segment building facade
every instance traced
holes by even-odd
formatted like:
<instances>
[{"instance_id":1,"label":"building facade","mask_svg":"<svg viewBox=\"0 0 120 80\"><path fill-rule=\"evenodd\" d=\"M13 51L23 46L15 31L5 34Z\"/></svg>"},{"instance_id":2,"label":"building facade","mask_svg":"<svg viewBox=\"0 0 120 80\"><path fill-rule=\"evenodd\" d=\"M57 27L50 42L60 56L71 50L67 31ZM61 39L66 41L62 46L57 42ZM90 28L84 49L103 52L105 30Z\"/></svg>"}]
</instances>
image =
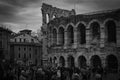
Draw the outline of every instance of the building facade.
<instances>
[{"instance_id":1,"label":"building facade","mask_svg":"<svg viewBox=\"0 0 120 80\"><path fill-rule=\"evenodd\" d=\"M7 28L6 29L4 25L0 25L0 59L10 60L8 59L10 59L9 55L10 49L9 43L11 36L12 31Z\"/></svg>"},{"instance_id":2,"label":"building facade","mask_svg":"<svg viewBox=\"0 0 120 80\"><path fill-rule=\"evenodd\" d=\"M73 9L73 13L75 14L71 14L70 15L71 11L65 12L64 10L60 9L61 10L59 13L58 9L46 4L43 4L42 9L43 24L42 26L44 37L45 35L44 42L42 43L47 43L44 49L48 49L46 53L43 53L48 56L47 58L50 63L55 64L59 66L63 66L73 68L71 67L76 67L81 68L87 66L95 67L100 66L107 68L108 71L113 72L117 72L120 68L120 23L120 9L110 10L95 12L91 13L81 14L76 15ZM49 20L47 24L47 22L46 16L49 15L48 20ZM53 15L58 15L54 17L56 18L53 18Z\"/></svg>"},{"instance_id":3,"label":"building facade","mask_svg":"<svg viewBox=\"0 0 120 80\"><path fill-rule=\"evenodd\" d=\"M42 45L40 41L35 37L34 38L31 34L31 30L23 30L21 31L17 34L11 39L10 47L11 53L11 60L17 62L18 64L29 65L27 66L31 65L34 65L41 66L42 52Z\"/></svg>"}]
</instances>

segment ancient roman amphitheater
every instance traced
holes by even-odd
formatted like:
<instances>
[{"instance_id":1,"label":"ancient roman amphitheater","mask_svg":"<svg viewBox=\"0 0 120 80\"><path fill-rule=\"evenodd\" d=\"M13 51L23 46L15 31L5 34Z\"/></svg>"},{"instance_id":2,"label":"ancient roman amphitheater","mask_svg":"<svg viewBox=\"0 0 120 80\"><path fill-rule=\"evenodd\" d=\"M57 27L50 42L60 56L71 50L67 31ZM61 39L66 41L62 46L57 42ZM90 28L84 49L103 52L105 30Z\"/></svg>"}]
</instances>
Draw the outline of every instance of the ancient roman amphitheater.
<instances>
[{"instance_id":1,"label":"ancient roman amphitheater","mask_svg":"<svg viewBox=\"0 0 120 80\"><path fill-rule=\"evenodd\" d=\"M76 14L75 10L73 8L71 11L69 10L60 9L44 3L43 4L41 9L42 13L42 17L43 21L42 28L44 38L43 39L43 45L44 55L49 63L60 66L70 67L76 67L81 68L87 65L87 66L91 66L94 67L99 66L106 67L109 71L113 71L116 72L119 70L120 66L120 9L118 9L103 11L96 12L83 14Z\"/></svg>"}]
</instances>

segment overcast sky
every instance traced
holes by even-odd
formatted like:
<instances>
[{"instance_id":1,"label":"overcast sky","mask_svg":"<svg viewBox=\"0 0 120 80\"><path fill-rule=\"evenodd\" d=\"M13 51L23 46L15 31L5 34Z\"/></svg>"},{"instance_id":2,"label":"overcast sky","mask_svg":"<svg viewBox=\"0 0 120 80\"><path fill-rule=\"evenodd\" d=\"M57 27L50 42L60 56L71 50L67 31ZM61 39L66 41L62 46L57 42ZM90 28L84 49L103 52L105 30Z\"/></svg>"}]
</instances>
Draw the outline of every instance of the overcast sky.
<instances>
[{"instance_id":1,"label":"overcast sky","mask_svg":"<svg viewBox=\"0 0 120 80\"><path fill-rule=\"evenodd\" d=\"M53 5L55 7L57 7L65 9L70 9L68 10L75 9L77 13L77 14L82 13L84 13L96 11L109 9L113 9L120 8L120 0L0 0L0 23L3 23L11 26L11 29L16 32L20 31L18 30L27 29L32 29L33 31L37 31L37 29L39 29L42 24L42 23L41 6L43 2L46 3Z\"/></svg>"}]
</instances>

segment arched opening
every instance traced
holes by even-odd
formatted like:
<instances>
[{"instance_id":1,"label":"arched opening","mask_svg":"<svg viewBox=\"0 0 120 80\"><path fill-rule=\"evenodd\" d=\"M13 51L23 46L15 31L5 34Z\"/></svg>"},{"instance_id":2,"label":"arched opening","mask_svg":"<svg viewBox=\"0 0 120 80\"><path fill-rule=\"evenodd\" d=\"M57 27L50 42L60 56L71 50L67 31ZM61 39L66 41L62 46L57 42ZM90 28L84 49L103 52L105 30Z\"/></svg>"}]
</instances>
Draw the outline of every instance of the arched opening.
<instances>
[{"instance_id":1,"label":"arched opening","mask_svg":"<svg viewBox=\"0 0 120 80\"><path fill-rule=\"evenodd\" d=\"M83 56L79 56L78 59L78 66L81 68L85 68L86 66L86 58Z\"/></svg>"},{"instance_id":2,"label":"arched opening","mask_svg":"<svg viewBox=\"0 0 120 80\"><path fill-rule=\"evenodd\" d=\"M62 27L60 27L58 33L58 38L59 36L58 40L59 38L59 43L60 45L64 45L64 28Z\"/></svg>"},{"instance_id":3,"label":"arched opening","mask_svg":"<svg viewBox=\"0 0 120 80\"><path fill-rule=\"evenodd\" d=\"M57 43L57 30L55 29L53 29L53 45L56 45Z\"/></svg>"},{"instance_id":4,"label":"arched opening","mask_svg":"<svg viewBox=\"0 0 120 80\"><path fill-rule=\"evenodd\" d=\"M70 44L74 43L74 35L73 26L69 25L67 29L67 39L68 45L72 45Z\"/></svg>"},{"instance_id":5,"label":"arched opening","mask_svg":"<svg viewBox=\"0 0 120 80\"><path fill-rule=\"evenodd\" d=\"M60 67L64 67L65 65L65 60L63 56L62 55L59 59L59 61Z\"/></svg>"},{"instance_id":6,"label":"arched opening","mask_svg":"<svg viewBox=\"0 0 120 80\"><path fill-rule=\"evenodd\" d=\"M68 67L71 68L75 67L74 62L74 57L73 56L69 56L67 60L68 60Z\"/></svg>"},{"instance_id":7,"label":"arched opening","mask_svg":"<svg viewBox=\"0 0 120 80\"><path fill-rule=\"evenodd\" d=\"M91 66L95 68L97 68L99 65L101 68L101 60L99 56L97 55L95 55L91 57Z\"/></svg>"},{"instance_id":8,"label":"arched opening","mask_svg":"<svg viewBox=\"0 0 120 80\"><path fill-rule=\"evenodd\" d=\"M91 37L93 41L99 40L100 38L100 24L97 22L93 22L93 24L92 22L90 26L91 30Z\"/></svg>"},{"instance_id":9,"label":"arched opening","mask_svg":"<svg viewBox=\"0 0 120 80\"><path fill-rule=\"evenodd\" d=\"M53 63L56 64L57 62L57 58L55 56L53 59Z\"/></svg>"},{"instance_id":10,"label":"arched opening","mask_svg":"<svg viewBox=\"0 0 120 80\"><path fill-rule=\"evenodd\" d=\"M54 16L53 14L53 19L56 18L55 14Z\"/></svg>"},{"instance_id":11,"label":"arched opening","mask_svg":"<svg viewBox=\"0 0 120 80\"><path fill-rule=\"evenodd\" d=\"M77 28L77 33L78 43L82 44L86 43L86 30L84 24L79 24Z\"/></svg>"},{"instance_id":12,"label":"arched opening","mask_svg":"<svg viewBox=\"0 0 120 80\"><path fill-rule=\"evenodd\" d=\"M109 72L117 72L118 70L118 61L116 56L112 55L108 55L106 58L106 67Z\"/></svg>"},{"instance_id":13,"label":"arched opening","mask_svg":"<svg viewBox=\"0 0 120 80\"><path fill-rule=\"evenodd\" d=\"M106 31L107 42L111 42L116 43L116 25L114 21L110 20L105 23L106 28L105 32Z\"/></svg>"},{"instance_id":14,"label":"arched opening","mask_svg":"<svg viewBox=\"0 0 120 80\"><path fill-rule=\"evenodd\" d=\"M46 14L46 23L50 22L49 21L49 14Z\"/></svg>"}]
</instances>

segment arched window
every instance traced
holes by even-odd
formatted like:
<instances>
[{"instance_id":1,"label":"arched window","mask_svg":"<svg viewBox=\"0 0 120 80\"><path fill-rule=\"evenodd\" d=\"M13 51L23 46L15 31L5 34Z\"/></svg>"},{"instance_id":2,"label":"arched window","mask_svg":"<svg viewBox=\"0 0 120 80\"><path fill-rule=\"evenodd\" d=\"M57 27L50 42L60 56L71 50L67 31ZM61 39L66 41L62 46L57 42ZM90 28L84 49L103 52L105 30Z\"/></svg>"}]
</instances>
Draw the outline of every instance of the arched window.
<instances>
[{"instance_id":1,"label":"arched window","mask_svg":"<svg viewBox=\"0 0 120 80\"><path fill-rule=\"evenodd\" d=\"M93 22L93 24L92 22L90 26L91 30L91 34L92 40L99 40L100 38L100 26L98 22Z\"/></svg>"},{"instance_id":2,"label":"arched window","mask_svg":"<svg viewBox=\"0 0 120 80\"><path fill-rule=\"evenodd\" d=\"M79 24L77 28L77 33L78 43L82 44L86 43L86 30L84 24Z\"/></svg>"},{"instance_id":3,"label":"arched window","mask_svg":"<svg viewBox=\"0 0 120 80\"><path fill-rule=\"evenodd\" d=\"M63 67L65 66L65 60L63 56L60 56L59 61L60 66Z\"/></svg>"},{"instance_id":4,"label":"arched window","mask_svg":"<svg viewBox=\"0 0 120 80\"><path fill-rule=\"evenodd\" d=\"M106 28L105 32L106 30L107 42L111 42L116 43L116 25L114 21L110 20L105 23Z\"/></svg>"},{"instance_id":5,"label":"arched window","mask_svg":"<svg viewBox=\"0 0 120 80\"><path fill-rule=\"evenodd\" d=\"M70 44L74 43L74 35L73 26L69 25L67 29L67 39L68 45L72 45Z\"/></svg>"},{"instance_id":6,"label":"arched window","mask_svg":"<svg viewBox=\"0 0 120 80\"><path fill-rule=\"evenodd\" d=\"M59 44L62 45L64 45L64 28L62 27L60 27L58 33Z\"/></svg>"}]
</instances>

